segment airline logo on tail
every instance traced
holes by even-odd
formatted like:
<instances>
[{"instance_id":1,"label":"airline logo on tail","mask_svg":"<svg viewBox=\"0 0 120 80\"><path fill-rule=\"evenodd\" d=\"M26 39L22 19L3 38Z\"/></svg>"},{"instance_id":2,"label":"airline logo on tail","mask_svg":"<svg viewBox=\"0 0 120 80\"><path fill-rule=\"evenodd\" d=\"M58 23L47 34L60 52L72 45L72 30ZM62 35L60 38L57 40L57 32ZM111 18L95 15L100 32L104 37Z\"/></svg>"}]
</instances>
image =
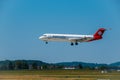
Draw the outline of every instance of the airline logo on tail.
<instances>
[{"instance_id":1,"label":"airline logo on tail","mask_svg":"<svg viewBox=\"0 0 120 80\"><path fill-rule=\"evenodd\" d=\"M97 40L102 39L102 35L103 35L106 29L105 28L102 28L98 29L98 30L94 35L94 40Z\"/></svg>"}]
</instances>

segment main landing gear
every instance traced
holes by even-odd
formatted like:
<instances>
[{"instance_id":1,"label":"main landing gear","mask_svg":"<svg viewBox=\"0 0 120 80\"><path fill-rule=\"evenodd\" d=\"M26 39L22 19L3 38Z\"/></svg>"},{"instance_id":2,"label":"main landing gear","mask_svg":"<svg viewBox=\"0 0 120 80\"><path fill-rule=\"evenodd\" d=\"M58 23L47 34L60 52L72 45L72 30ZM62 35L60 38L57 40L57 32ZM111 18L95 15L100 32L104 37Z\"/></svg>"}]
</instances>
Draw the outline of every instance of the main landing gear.
<instances>
[{"instance_id":1,"label":"main landing gear","mask_svg":"<svg viewBox=\"0 0 120 80\"><path fill-rule=\"evenodd\" d=\"M75 44L71 42L71 46L73 46Z\"/></svg>"},{"instance_id":2,"label":"main landing gear","mask_svg":"<svg viewBox=\"0 0 120 80\"><path fill-rule=\"evenodd\" d=\"M45 43L48 44L47 40Z\"/></svg>"},{"instance_id":3,"label":"main landing gear","mask_svg":"<svg viewBox=\"0 0 120 80\"><path fill-rule=\"evenodd\" d=\"M71 46L75 45L74 44L73 42L71 42ZM78 45L78 42L75 42L75 44L76 45Z\"/></svg>"}]
</instances>

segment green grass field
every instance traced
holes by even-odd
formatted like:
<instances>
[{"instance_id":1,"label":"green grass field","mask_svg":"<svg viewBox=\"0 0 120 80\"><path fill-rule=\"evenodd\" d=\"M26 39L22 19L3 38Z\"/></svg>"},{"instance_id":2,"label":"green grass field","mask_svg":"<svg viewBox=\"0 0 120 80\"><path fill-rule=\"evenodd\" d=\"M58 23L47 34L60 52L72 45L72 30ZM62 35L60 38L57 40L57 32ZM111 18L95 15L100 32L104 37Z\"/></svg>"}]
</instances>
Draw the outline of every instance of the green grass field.
<instances>
[{"instance_id":1,"label":"green grass field","mask_svg":"<svg viewBox=\"0 0 120 80\"><path fill-rule=\"evenodd\" d=\"M106 73L101 73L101 71L93 70L29 70L31 71L27 70L15 70L13 71L0 71L0 80L120 80L120 72L113 72L115 71Z\"/></svg>"}]
</instances>

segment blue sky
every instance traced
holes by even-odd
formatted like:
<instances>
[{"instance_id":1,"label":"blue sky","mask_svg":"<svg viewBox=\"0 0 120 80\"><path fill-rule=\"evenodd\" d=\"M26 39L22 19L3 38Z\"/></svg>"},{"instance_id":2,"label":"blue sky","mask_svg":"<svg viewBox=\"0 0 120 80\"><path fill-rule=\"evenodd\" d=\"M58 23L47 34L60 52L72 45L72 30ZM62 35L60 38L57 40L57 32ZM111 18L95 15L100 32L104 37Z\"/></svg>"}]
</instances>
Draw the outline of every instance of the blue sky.
<instances>
[{"instance_id":1,"label":"blue sky","mask_svg":"<svg viewBox=\"0 0 120 80\"><path fill-rule=\"evenodd\" d=\"M45 62L53 63L60 62L82 61L84 62L103 63L110 63L118 61L120 61L120 43L119 45L120 39L120 35L119 37L120 31L120 2L117 0L1 0L0 3L0 38L0 60L4 60L8 59L10 60L23 59L30 60L28 59L37 60L41 60ZM42 41L39 40L38 37L45 33L59 33L90 34L94 34L96 30L101 27L107 28L112 28L112 30L105 31L104 38L101 40L88 43L81 43L80 42L78 46L70 46L70 42L51 42L47 45Z\"/></svg>"}]
</instances>

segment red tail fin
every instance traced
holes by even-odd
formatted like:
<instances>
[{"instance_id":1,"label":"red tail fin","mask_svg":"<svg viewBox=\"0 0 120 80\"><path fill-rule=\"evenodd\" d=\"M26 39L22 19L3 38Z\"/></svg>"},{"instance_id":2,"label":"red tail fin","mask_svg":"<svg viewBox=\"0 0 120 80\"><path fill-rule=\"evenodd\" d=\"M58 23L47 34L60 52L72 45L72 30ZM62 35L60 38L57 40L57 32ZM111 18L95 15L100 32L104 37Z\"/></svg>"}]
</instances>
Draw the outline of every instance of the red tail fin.
<instances>
[{"instance_id":1,"label":"red tail fin","mask_svg":"<svg viewBox=\"0 0 120 80\"><path fill-rule=\"evenodd\" d=\"M94 35L94 40L102 39L102 36L104 32L106 29L105 28L102 28L98 29L98 30Z\"/></svg>"}]
</instances>

